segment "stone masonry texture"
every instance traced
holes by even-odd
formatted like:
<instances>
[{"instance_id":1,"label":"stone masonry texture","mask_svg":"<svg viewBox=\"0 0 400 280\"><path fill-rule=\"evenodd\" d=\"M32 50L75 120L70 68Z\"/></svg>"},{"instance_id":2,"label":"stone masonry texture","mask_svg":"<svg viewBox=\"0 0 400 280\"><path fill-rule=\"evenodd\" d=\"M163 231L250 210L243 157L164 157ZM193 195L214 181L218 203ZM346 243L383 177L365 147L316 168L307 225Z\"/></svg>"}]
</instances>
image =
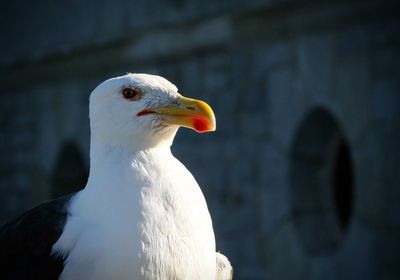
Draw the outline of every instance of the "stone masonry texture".
<instances>
[{"instance_id":1,"label":"stone masonry texture","mask_svg":"<svg viewBox=\"0 0 400 280\"><path fill-rule=\"evenodd\" d=\"M198 0L114 1L19 1L1 1L0 8L0 28L2 36L0 49L0 224L41 202L61 193L75 190L84 186L88 168L89 137L88 96L95 86L107 78L129 72L143 72L162 75L176 84L182 94L207 101L213 108L217 118L217 132L200 135L185 129L180 130L172 148L173 152L192 172L202 187L213 219L218 249L229 257L235 270L234 279L303 280L332 279L400 279L400 12L395 1L346 1L266 0L202 1Z\"/></svg>"}]
</instances>

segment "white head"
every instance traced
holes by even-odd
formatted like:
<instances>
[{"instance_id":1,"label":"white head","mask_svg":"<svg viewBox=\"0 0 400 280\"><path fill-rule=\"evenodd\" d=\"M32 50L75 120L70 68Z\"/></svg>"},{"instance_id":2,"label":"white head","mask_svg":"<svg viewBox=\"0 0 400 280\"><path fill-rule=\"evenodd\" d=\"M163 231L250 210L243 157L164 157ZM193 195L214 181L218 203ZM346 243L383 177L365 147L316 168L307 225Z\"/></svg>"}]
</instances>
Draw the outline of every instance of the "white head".
<instances>
[{"instance_id":1,"label":"white head","mask_svg":"<svg viewBox=\"0 0 400 280\"><path fill-rule=\"evenodd\" d=\"M165 144L171 145L174 137L179 126L191 128L199 132L215 131L215 117L210 107L202 101L186 98L179 94L176 86L160 76L144 74L128 74L107 80L97 86L91 94L89 110L92 142L115 146L126 146L139 149Z\"/></svg>"}]
</instances>

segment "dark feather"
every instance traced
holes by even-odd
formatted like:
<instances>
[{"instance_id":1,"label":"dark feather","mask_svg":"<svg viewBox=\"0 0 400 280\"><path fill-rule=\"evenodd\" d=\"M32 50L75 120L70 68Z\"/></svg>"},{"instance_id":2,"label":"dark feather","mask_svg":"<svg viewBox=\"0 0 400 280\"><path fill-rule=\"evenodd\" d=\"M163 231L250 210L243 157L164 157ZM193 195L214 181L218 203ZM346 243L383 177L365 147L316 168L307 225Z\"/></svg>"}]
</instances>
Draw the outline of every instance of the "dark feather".
<instances>
[{"instance_id":1,"label":"dark feather","mask_svg":"<svg viewBox=\"0 0 400 280\"><path fill-rule=\"evenodd\" d=\"M42 204L34 208L0 228L0 279L4 280L19 279L57 279L62 272L64 259L59 256L51 256L52 245L57 241L62 233L68 215L67 208L74 193Z\"/></svg>"}]
</instances>

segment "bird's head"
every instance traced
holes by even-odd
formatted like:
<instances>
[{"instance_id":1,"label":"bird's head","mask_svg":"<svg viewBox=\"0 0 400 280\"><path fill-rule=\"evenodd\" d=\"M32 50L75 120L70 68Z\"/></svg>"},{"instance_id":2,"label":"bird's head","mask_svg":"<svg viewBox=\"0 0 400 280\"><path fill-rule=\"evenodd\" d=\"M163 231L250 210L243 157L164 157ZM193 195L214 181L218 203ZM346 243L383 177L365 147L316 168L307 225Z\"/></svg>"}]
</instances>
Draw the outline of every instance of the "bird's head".
<instances>
[{"instance_id":1,"label":"bird's head","mask_svg":"<svg viewBox=\"0 0 400 280\"><path fill-rule=\"evenodd\" d=\"M134 145L140 143L150 146L154 146L164 142L171 145L177 129L181 126L193 129L198 132L214 131L216 127L215 117L211 108L205 102L184 97L178 93L177 87L162 77L148 74L129 74L122 76L108 79L95 88L90 97L90 120L92 139L112 145Z\"/></svg>"}]
</instances>

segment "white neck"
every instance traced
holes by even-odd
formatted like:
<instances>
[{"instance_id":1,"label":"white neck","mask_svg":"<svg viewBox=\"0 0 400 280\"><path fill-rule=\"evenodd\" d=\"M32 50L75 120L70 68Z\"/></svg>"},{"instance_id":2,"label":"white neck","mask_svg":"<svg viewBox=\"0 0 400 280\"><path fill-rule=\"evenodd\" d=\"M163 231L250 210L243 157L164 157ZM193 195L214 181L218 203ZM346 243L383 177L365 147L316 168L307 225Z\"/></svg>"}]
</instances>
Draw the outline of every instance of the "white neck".
<instances>
[{"instance_id":1,"label":"white neck","mask_svg":"<svg viewBox=\"0 0 400 280\"><path fill-rule=\"evenodd\" d=\"M98 186L104 179L109 182L111 174L115 174L118 178L125 178L134 176L135 171L140 171L138 167L141 163L150 164L152 161L148 159L154 155L163 156L172 156L170 149L170 143L167 141L158 142L157 145L143 145L138 150L138 146L132 145L131 147L110 145L93 141L90 148L90 169L87 187L90 187L92 181L95 179ZM123 174L124 176L119 176Z\"/></svg>"},{"instance_id":2,"label":"white neck","mask_svg":"<svg viewBox=\"0 0 400 280\"><path fill-rule=\"evenodd\" d=\"M90 157L90 162L89 183L92 178L101 178L103 173L108 173L107 170L115 170L131 164L133 159L138 159L137 155L141 153L145 153L149 151L161 151L170 152L170 147L176 134L178 127L169 127L156 132L148 133L138 133L132 132L131 134L123 135L115 135L111 132L107 133L93 129L91 134Z\"/></svg>"}]
</instances>

